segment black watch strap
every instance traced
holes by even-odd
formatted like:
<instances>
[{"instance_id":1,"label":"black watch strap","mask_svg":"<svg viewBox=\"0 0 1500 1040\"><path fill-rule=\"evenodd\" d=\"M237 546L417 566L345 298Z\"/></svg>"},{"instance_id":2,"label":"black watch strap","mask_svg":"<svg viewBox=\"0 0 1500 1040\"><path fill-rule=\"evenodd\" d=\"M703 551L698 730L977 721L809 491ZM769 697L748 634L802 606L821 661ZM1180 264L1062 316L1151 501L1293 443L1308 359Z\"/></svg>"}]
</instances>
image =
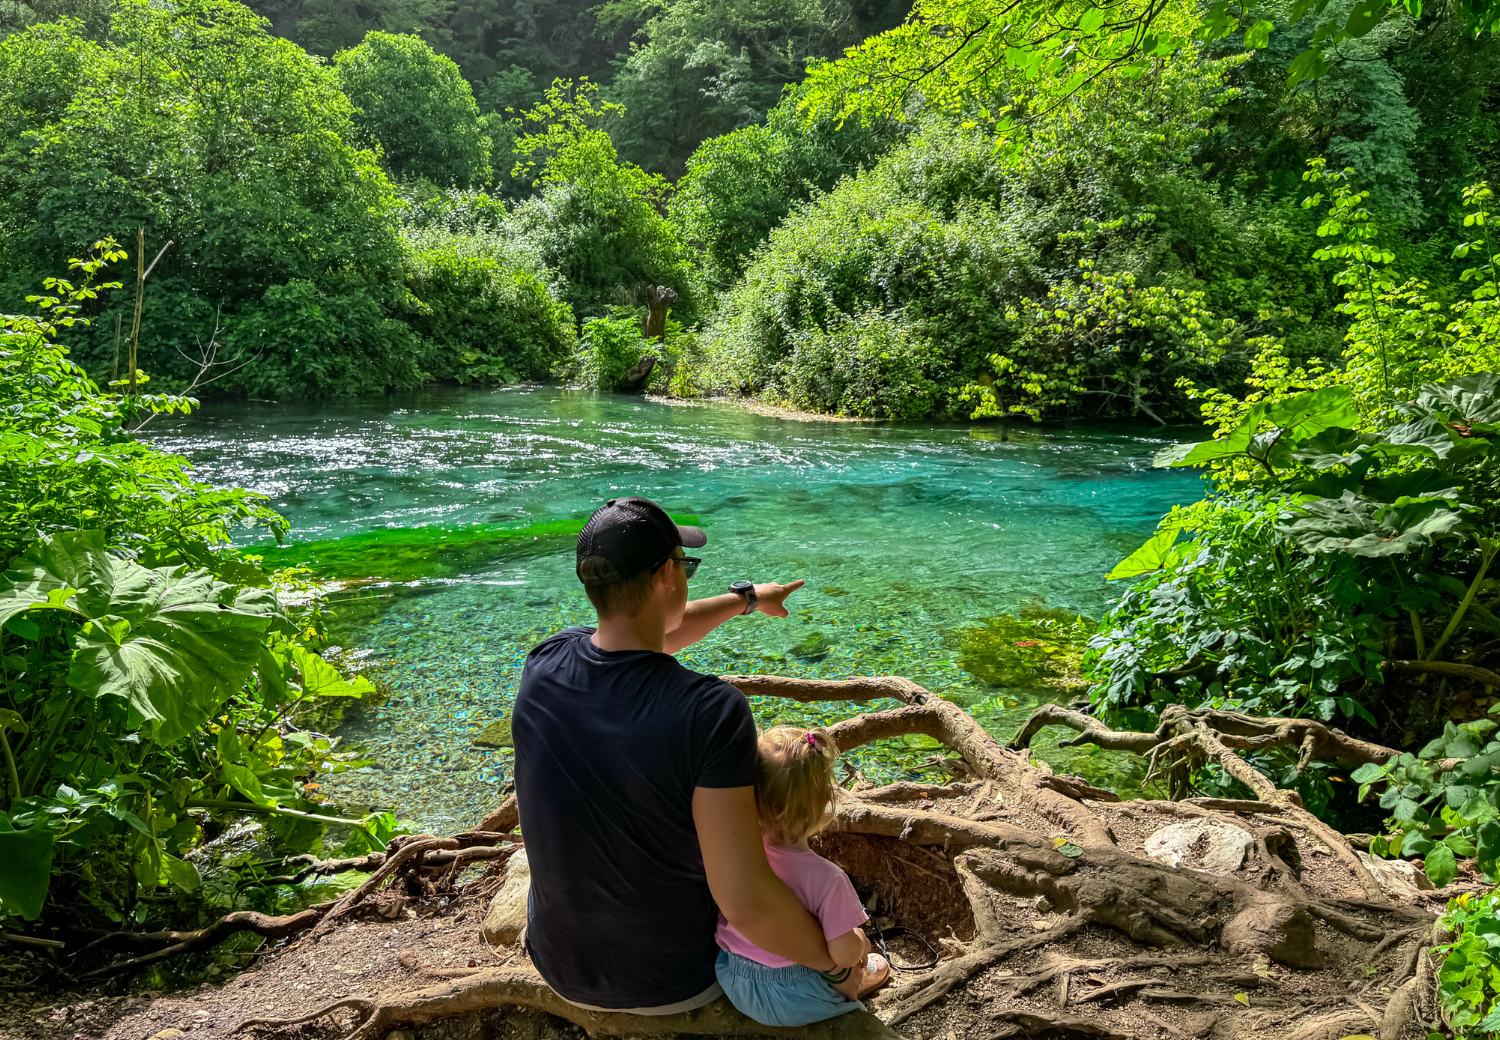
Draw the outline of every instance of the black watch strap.
<instances>
[{"instance_id":1,"label":"black watch strap","mask_svg":"<svg viewBox=\"0 0 1500 1040\"><path fill-rule=\"evenodd\" d=\"M746 604L742 614L749 614L755 612L757 605L757 597L754 584L745 580L739 580L731 583L730 590L743 598Z\"/></svg>"}]
</instances>

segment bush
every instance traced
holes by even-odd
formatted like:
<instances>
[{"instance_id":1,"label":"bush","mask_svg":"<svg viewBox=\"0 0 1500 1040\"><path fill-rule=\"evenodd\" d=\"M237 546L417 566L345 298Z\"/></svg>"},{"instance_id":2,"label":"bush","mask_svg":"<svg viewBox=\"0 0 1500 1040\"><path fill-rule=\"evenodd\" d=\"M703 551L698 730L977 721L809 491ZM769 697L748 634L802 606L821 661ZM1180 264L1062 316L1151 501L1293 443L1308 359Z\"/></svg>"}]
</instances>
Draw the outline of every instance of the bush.
<instances>
[{"instance_id":1,"label":"bush","mask_svg":"<svg viewBox=\"0 0 1500 1040\"><path fill-rule=\"evenodd\" d=\"M937 384L921 394L932 414L944 414L953 408L953 391L966 382L987 353L1006 333L1003 293L1032 279L1035 255L1012 214L1003 215L984 201L963 201L953 210L899 193L892 171L902 152L868 174L847 182L795 213L775 231L726 298L704 333L709 381L721 389L806 401L843 398L843 392L819 394L814 385L827 375L829 336L844 344L860 341L849 330L872 329L872 314L888 312L918 349L943 344L919 359L922 381ZM862 404L851 398L842 406L854 415ZM967 147L953 149L965 159L979 158Z\"/></svg>"},{"instance_id":2,"label":"bush","mask_svg":"<svg viewBox=\"0 0 1500 1040\"><path fill-rule=\"evenodd\" d=\"M874 311L836 318L828 331L816 326L797 336L776 380L792 407L836 414L891 419L920 419L938 411L944 388L932 375L945 379L951 366L940 350L900 314Z\"/></svg>"},{"instance_id":3,"label":"bush","mask_svg":"<svg viewBox=\"0 0 1500 1040\"><path fill-rule=\"evenodd\" d=\"M577 363L580 382L589 389L606 392L615 392L621 388L630 370L648 356L656 357L660 366L663 353L659 345L645 338L641 331L639 318L628 316L610 318L595 318L584 321Z\"/></svg>"},{"instance_id":4,"label":"bush","mask_svg":"<svg viewBox=\"0 0 1500 1040\"><path fill-rule=\"evenodd\" d=\"M515 151L535 176L538 192L512 210L503 229L507 237L521 242L560 275L562 295L580 317L601 315L616 307L641 306L654 286L665 286L678 293L678 312L691 313L692 303L689 265L677 234L662 214L669 185L663 178L620 160L609 134L598 125L618 112L618 106L598 103L594 84L555 82L545 98L524 116L527 133L516 140Z\"/></svg>"},{"instance_id":5,"label":"bush","mask_svg":"<svg viewBox=\"0 0 1500 1040\"><path fill-rule=\"evenodd\" d=\"M501 383L544 378L571 353L576 339L572 312L533 269L513 257L495 255L496 240L482 237L430 232L413 235L407 284L417 308L409 321L424 343L423 364L425 378L466 383Z\"/></svg>"},{"instance_id":6,"label":"bush","mask_svg":"<svg viewBox=\"0 0 1500 1040\"><path fill-rule=\"evenodd\" d=\"M1481 894L1467 893L1450 902L1440 924L1452 936L1452 940L1436 947L1434 951L1443 958L1438 974L1438 996L1444 1022L1458 1040L1487 1040L1500 1031L1500 889Z\"/></svg>"},{"instance_id":7,"label":"bush","mask_svg":"<svg viewBox=\"0 0 1500 1040\"><path fill-rule=\"evenodd\" d=\"M340 84L354 106L354 121L362 145L379 148L389 171L400 179L421 178L443 186L483 185L490 181L492 140L482 125L473 92L452 59L439 55L418 36L370 32L358 46L338 52L332 60Z\"/></svg>"},{"instance_id":8,"label":"bush","mask_svg":"<svg viewBox=\"0 0 1500 1040\"><path fill-rule=\"evenodd\" d=\"M868 165L900 139L901 130L889 121L839 123L829 118L806 120L796 109L797 91L792 92L768 114L765 125L748 126L703 142L692 154L669 202L669 217L681 236L700 258L699 276L710 290L723 291L741 274L751 254L793 208Z\"/></svg>"},{"instance_id":9,"label":"bush","mask_svg":"<svg viewBox=\"0 0 1500 1040\"><path fill-rule=\"evenodd\" d=\"M1253 221L1240 201L1214 187L1192 161L1206 120L1223 100L1225 65L1168 65L1153 77L1062 108L1035 122L1018 153L997 156L993 134L980 126L932 121L872 167L805 204L776 228L723 301L705 333L711 379L726 390L787 397L793 347L862 314L900 312L902 323L943 351L922 358L923 376L939 386L925 397L934 415L1071 414L1180 416L1192 410L1179 378L1243 373L1247 330L1307 324L1301 312L1258 303L1304 281L1296 269L1265 262L1286 230L1279 220ZM753 160L744 191L754 209L769 195L761 169L779 162L774 137L763 134L740 141ZM680 222L730 263L741 247L730 234L700 216L692 199L680 203ZM711 151L695 192L739 190L738 171L722 168Z\"/></svg>"},{"instance_id":10,"label":"bush","mask_svg":"<svg viewBox=\"0 0 1500 1040\"><path fill-rule=\"evenodd\" d=\"M1370 579L1350 557L1303 553L1280 528L1287 504L1278 496L1227 493L1175 511L1160 524L1168 545L1139 566L1156 566L1125 592L1105 618L1084 662L1094 705L1105 716L1126 721L1155 716L1169 704L1201 705L1268 715L1309 713L1323 719L1372 716L1359 698L1365 683L1379 679L1387 628L1397 613L1393 587ZM1134 568L1129 559L1111 576L1128 578Z\"/></svg>"},{"instance_id":11,"label":"bush","mask_svg":"<svg viewBox=\"0 0 1500 1040\"><path fill-rule=\"evenodd\" d=\"M409 325L387 314L381 300L356 284L329 289L305 278L270 286L259 300L240 309L224 333L225 359L249 362L231 377L236 389L248 396L271 399L302 396L311 391L324 396L351 396L414 388L423 382L423 346Z\"/></svg>"},{"instance_id":12,"label":"bush","mask_svg":"<svg viewBox=\"0 0 1500 1040\"><path fill-rule=\"evenodd\" d=\"M197 483L184 461L136 440L135 429L156 414L191 411L195 401L166 395L103 393L69 357L57 338L82 328L81 311L118 283L98 283L101 270L125 255L107 240L32 301L34 314L0 316L0 654L6 663L5 707L0 708L0 919L50 916L59 924L168 923L178 903L160 898L159 889L206 902L202 872L217 861L193 855L226 819L259 818L271 852L367 850L384 844L392 819L338 821L301 783L312 772L341 768L350 757L307 727L330 716L326 707L371 689L367 679L346 680L318 655L323 621L316 610L290 611L277 600L283 582L225 546L235 528L248 521L280 535L286 524L259 495ZM242 862L233 869L252 877L259 868ZM225 888L238 892L238 875Z\"/></svg>"},{"instance_id":13,"label":"bush","mask_svg":"<svg viewBox=\"0 0 1500 1040\"><path fill-rule=\"evenodd\" d=\"M331 71L288 41L275 38L249 9L228 0L187 0L167 6L143 0L123 0L111 7L111 28L100 43L86 40L77 22L40 26L0 39L0 294L19 297L68 255L103 232L131 233L143 227L148 250L173 243L156 265L147 315L146 363L161 376L190 380L197 367L190 359L212 335L216 315L225 336L271 353L296 353L299 362L257 375L253 365L215 384L215 390L311 394L406 385L414 368L393 357L405 350L385 323L401 299L402 256L395 221L397 199L372 153L353 147L352 109ZM77 358L97 373L112 365L115 316L125 311L116 303L77 344ZM367 324L339 331L309 313L315 308ZM288 294L294 297L286 331L270 302ZM313 326L314 338L300 345L288 341Z\"/></svg>"}]
</instances>

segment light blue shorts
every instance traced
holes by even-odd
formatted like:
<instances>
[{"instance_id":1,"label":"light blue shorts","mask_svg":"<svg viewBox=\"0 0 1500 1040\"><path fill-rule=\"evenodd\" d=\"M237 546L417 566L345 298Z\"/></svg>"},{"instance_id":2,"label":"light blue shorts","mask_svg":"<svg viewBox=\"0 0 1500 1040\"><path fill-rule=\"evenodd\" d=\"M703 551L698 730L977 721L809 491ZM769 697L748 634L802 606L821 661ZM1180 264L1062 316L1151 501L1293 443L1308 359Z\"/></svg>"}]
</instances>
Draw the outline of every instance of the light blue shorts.
<instances>
[{"instance_id":1,"label":"light blue shorts","mask_svg":"<svg viewBox=\"0 0 1500 1040\"><path fill-rule=\"evenodd\" d=\"M816 970L799 965L776 968L766 966L736 954L721 950L715 964L716 976L726 995L735 1008L754 1021L767 1026L798 1027L829 1019L862 1008L862 1003L845 998Z\"/></svg>"}]
</instances>

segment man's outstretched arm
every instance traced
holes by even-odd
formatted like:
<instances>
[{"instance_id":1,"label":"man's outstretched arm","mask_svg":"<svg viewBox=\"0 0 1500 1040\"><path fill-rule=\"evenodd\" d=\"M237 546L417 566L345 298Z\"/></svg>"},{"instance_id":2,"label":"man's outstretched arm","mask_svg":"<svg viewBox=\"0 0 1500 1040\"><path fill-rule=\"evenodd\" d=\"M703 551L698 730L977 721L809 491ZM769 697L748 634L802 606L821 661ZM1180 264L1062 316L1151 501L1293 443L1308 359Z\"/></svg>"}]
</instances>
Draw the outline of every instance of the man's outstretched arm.
<instances>
[{"instance_id":1,"label":"man's outstretched arm","mask_svg":"<svg viewBox=\"0 0 1500 1040\"><path fill-rule=\"evenodd\" d=\"M746 600L732 592L691 601L687 605L678 627L666 633L664 648L667 653L674 653L691 645L728 620L743 613ZM775 617L785 617L789 614L783 603L789 595L804 585L804 580L800 579L786 584L766 583L756 585L757 611Z\"/></svg>"},{"instance_id":2,"label":"man's outstretched arm","mask_svg":"<svg viewBox=\"0 0 1500 1040\"><path fill-rule=\"evenodd\" d=\"M817 970L828 971L835 967L820 925L769 866L764 851L752 788L697 788L693 791L692 810L709 887L722 914L740 933L761 948Z\"/></svg>"}]
</instances>

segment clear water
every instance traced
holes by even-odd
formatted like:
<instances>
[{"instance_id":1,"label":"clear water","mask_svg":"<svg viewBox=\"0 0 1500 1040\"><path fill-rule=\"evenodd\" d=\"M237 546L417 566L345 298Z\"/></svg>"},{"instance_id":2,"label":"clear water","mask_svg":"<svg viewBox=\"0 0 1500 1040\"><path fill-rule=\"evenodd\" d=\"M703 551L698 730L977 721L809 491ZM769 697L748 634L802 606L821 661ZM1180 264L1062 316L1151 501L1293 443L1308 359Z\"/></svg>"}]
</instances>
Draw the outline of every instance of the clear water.
<instances>
[{"instance_id":1,"label":"clear water","mask_svg":"<svg viewBox=\"0 0 1500 1040\"><path fill-rule=\"evenodd\" d=\"M1167 438L1137 429L1071 428L1005 431L993 426L895 426L798 421L758 415L727 405L671 405L543 388L444 392L404 400L325 405L221 405L156 436L158 444L194 459L202 478L262 490L293 521L293 539L341 537L378 528L581 519L607 497L643 493L678 513L698 514L710 538L694 587L715 594L734 579L807 580L790 619L738 618L680 656L691 667L714 673L768 672L819 677L899 673L970 706L994 732L1007 737L1036 701L1035 692L989 688L958 667L957 642L963 628L1035 601L1097 617L1111 598L1102 574L1146 536L1170 505L1198 496L1195 478L1151 469L1149 459ZM352 713L343 732L369 749L376 765L331 779L329 793L350 803L389 807L431 829L466 825L491 803L509 771L510 752L473 747L473 737L509 709L525 652L545 634L591 618L568 551L478 563L458 577L358 589L339 637L393 688L390 698ZM1120 781L1120 762L1042 744L1039 753L1072 771ZM762 722L824 719L852 708L757 704ZM814 631L827 638L826 656L810 659L794 651ZM916 744L898 758L899 768L920 772L927 751ZM890 757L860 756L857 765L889 775Z\"/></svg>"}]
</instances>

